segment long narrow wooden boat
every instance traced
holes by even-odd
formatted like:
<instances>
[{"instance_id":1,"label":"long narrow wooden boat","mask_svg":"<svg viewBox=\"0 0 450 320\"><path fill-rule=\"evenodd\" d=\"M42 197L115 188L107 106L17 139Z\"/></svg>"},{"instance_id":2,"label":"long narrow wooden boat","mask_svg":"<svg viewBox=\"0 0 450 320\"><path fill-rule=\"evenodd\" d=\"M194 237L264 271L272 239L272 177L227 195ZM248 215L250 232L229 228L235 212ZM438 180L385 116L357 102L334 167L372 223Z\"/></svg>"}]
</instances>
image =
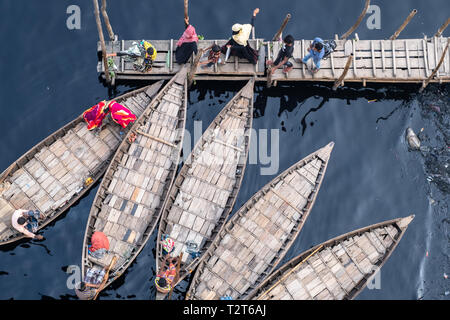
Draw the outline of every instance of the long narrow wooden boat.
<instances>
[{"instance_id":1,"label":"long narrow wooden boat","mask_svg":"<svg viewBox=\"0 0 450 320\"><path fill-rule=\"evenodd\" d=\"M324 177L334 143L333 142L311 154L292 166L270 182L254 195L236 212L210 246L203 260L199 265L185 299L197 299L206 300L217 299L225 295L231 296L234 300L241 299L262 282L266 276L270 274L286 253L302 228L312 208Z\"/></svg>"},{"instance_id":2,"label":"long narrow wooden boat","mask_svg":"<svg viewBox=\"0 0 450 320\"><path fill-rule=\"evenodd\" d=\"M58 130L39 143L8 167L0 176L0 245L4 245L24 238L23 234L19 233L12 227L11 218L16 209L38 210L47 217L39 225L39 229L43 228L54 220L85 194L104 173L111 159L124 136L126 131L108 117L104 121L100 133L96 134L88 130L81 115ZM119 103L127 107L137 116L141 115L162 85L162 81L151 85L125 94L114 99Z\"/></svg>"},{"instance_id":3,"label":"long narrow wooden boat","mask_svg":"<svg viewBox=\"0 0 450 320\"><path fill-rule=\"evenodd\" d=\"M354 299L366 286L370 279L383 265L398 245L414 215L383 222L353 231L329 240L302 253L288 262L268 277L252 292L245 299L264 300L341 300Z\"/></svg>"},{"instance_id":4,"label":"long narrow wooden boat","mask_svg":"<svg viewBox=\"0 0 450 320\"><path fill-rule=\"evenodd\" d=\"M101 183L93 203L88 220L84 239L82 257L82 274L83 280L88 268L101 268L109 266L114 256L118 260L110 272L109 278L102 290L120 276L131 264L143 248L157 225L165 199L174 179L180 159L186 119L187 99L187 70L185 66L168 83L158 94L141 116L133 125L114 156ZM88 247L92 234L96 231L101 231L107 236L110 244L108 252L99 260L88 254ZM131 143L128 138L132 135L136 135L136 139Z\"/></svg>"},{"instance_id":5,"label":"long narrow wooden boat","mask_svg":"<svg viewBox=\"0 0 450 320\"><path fill-rule=\"evenodd\" d=\"M252 79L241 89L216 117L197 143L178 175L171 189L162 214L158 233L157 252L157 270L159 270L164 258L162 244L162 236L167 236L176 242L171 256L178 256L183 252L177 283L172 283L172 288L192 272L200 261L210 244L221 230L231 211L239 191L245 170L250 142L250 130L252 126L253 112L254 80ZM188 244L193 244L198 255L195 259L189 254Z\"/></svg>"}]
</instances>

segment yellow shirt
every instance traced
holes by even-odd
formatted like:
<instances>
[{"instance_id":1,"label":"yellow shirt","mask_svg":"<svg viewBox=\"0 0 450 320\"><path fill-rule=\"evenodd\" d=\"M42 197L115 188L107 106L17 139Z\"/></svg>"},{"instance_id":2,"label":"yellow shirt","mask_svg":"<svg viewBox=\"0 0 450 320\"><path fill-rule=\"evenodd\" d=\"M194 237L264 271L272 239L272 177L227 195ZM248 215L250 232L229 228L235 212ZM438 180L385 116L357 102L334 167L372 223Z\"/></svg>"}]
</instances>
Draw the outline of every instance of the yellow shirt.
<instances>
[{"instance_id":1,"label":"yellow shirt","mask_svg":"<svg viewBox=\"0 0 450 320\"><path fill-rule=\"evenodd\" d=\"M251 33L252 27L252 25L250 24L244 24L238 34L232 36L233 39L240 45L246 46L247 45L247 41L249 38Z\"/></svg>"},{"instance_id":2,"label":"yellow shirt","mask_svg":"<svg viewBox=\"0 0 450 320\"><path fill-rule=\"evenodd\" d=\"M155 60L157 55L157 51L152 44L146 41L144 41L144 48L146 52L146 58L151 58L152 62L153 61ZM152 56L149 56L148 52L147 54L147 49L149 48L152 47L154 49L153 54Z\"/></svg>"}]
</instances>

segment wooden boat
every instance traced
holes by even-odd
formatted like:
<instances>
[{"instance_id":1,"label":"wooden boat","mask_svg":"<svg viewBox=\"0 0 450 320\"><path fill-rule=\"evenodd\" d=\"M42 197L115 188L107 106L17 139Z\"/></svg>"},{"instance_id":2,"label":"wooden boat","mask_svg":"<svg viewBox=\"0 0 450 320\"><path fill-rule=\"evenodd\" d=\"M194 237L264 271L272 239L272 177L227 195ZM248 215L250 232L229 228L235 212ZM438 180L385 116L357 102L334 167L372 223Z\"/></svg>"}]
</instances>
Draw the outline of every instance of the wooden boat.
<instances>
[{"instance_id":1,"label":"wooden boat","mask_svg":"<svg viewBox=\"0 0 450 320\"><path fill-rule=\"evenodd\" d=\"M304 252L288 262L267 278L252 292L245 299L264 300L332 300L354 299L365 287L375 273L382 267L399 243L414 215L383 222L350 232L327 241Z\"/></svg>"},{"instance_id":2,"label":"wooden boat","mask_svg":"<svg viewBox=\"0 0 450 320\"><path fill-rule=\"evenodd\" d=\"M225 295L231 296L233 300L241 299L262 282L266 276L270 274L286 253L302 228L312 208L324 176L334 143L333 142L311 154L292 166L270 182L248 200L231 218L206 252L203 261L199 264L185 299L198 299L205 300L218 299Z\"/></svg>"},{"instance_id":3,"label":"wooden boat","mask_svg":"<svg viewBox=\"0 0 450 320\"><path fill-rule=\"evenodd\" d=\"M39 210L47 216L39 225L39 229L43 228L54 220L85 194L104 173L111 159L124 136L126 131L108 117L103 121L103 126L99 134L89 131L81 114L80 116L55 132L39 143L8 167L0 176L0 245L4 245L26 237L11 226L11 217L16 209L33 210ZM163 81L128 93L114 99L119 103L127 107L137 116L141 114L150 102L162 85Z\"/></svg>"},{"instance_id":4,"label":"wooden boat","mask_svg":"<svg viewBox=\"0 0 450 320\"><path fill-rule=\"evenodd\" d=\"M175 176L180 159L186 119L187 99L187 71L186 67L179 71L158 94L141 116L133 125L114 156L101 183L93 203L88 220L84 239L82 257L82 274L83 280L88 268L101 268L109 266L114 257L118 260L110 271L109 279L101 289L105 288L121 275L131 264L143 248L156 226L159 219L162 207ZM92 234L96 231L102 231L109 239L109 251L99 259L88 254L88 247ZM135 142L130 142L128 138L136 134Z\"/></svg>"},{"instance_id":5,"label":"wooden boat","mask_svg":"<svg viewBox=\"0 0 450 320\"><path fill-rule=\"evenodd\" d=\"M222 228L232 209L238 193L244 175L250 142L250 130L252 126L253 112L254 80L252 79L242 88L217 116L199 140L178 175L171 189L162 214L158 233L157 256L157 270L160 270L164 257L162 245L162 236L168 236L175 241L175 247L170 256L178 256L183 252L178 279L172 286L173 287L191 273L202 259L203 254ZM194 258L188 253L188 244L192 244L199 256ZM164 298L164 293L156 298Z\"/></svg>"}]
</instances>

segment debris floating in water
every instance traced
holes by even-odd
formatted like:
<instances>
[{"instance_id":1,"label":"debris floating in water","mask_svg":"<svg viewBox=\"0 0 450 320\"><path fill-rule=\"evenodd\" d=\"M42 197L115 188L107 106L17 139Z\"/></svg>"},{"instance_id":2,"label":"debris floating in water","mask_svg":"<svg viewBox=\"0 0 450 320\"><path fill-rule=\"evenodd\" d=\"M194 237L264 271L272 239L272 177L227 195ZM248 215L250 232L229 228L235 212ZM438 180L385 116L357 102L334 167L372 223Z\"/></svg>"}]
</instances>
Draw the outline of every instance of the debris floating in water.
<instances>
[{"instance_id":1,"label":"debris floating in water","mask_svg":"<svg viewBox=\"0 0 450 320\"><path fill-rule=\"evenodd\" d=\"M430 105L431 108L435 111L439 113L441 112L440 108L438 106Z\"/></svg>"},{"instance_id":2,"label":"debris floating in water","mask_svg":"<svg viewBox=\"0 0 450 320\"><path fill-rule=\"evenodd\" d=\"M374 99L372 100L368 100L368 103L376 102L377 100L378 99Z\"/></svg>"},{"instance_id":3,"label":"debris floating in water","mask_svg":"<svg viewBox=\"0 0 450 320\"><path fill-rule=\"evenodd\" d=\"M444 274L444 278L447 279L448 279L448 275L445 273Z\"/></svg>"},{"instance_id":4,"label":"debris floating in water","mask_svg":"<svg viewBox=\"0 0 450 320\"><path fill-rule=\"evenodd\" d=\"M420 148L420 141L419 139L412 129L408 127L406 131L406 139L411 150L419 150Z\"/></svg>"}]
</instances>

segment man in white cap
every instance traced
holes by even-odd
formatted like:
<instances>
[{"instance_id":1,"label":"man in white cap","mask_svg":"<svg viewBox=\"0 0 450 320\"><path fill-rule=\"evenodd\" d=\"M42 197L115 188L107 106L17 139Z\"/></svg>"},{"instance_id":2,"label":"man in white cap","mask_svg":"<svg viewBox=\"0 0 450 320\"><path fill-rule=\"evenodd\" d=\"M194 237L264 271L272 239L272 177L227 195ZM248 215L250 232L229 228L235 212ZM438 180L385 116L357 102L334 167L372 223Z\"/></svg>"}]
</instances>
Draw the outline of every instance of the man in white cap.
<instances>
[{"instance_id":1,"label":"man in white cap","mask_svg":"<svg viewBox=\"0 0 450 320\"><path fill-rule=\"evenodd\" d=\"M255 8L253 12L252 18L250 24L241 24L237 23L232 26L232 36L225 46L221 49L224 54L227 54L227 50L229 50L231 55L238 56L238 57L247 59L251 64L256 64L258 59L258 52L249 46L248 42L252 29L254 25L254 21L256 16L259 12L259 8Z\"/></svg>"}]
</instances>

